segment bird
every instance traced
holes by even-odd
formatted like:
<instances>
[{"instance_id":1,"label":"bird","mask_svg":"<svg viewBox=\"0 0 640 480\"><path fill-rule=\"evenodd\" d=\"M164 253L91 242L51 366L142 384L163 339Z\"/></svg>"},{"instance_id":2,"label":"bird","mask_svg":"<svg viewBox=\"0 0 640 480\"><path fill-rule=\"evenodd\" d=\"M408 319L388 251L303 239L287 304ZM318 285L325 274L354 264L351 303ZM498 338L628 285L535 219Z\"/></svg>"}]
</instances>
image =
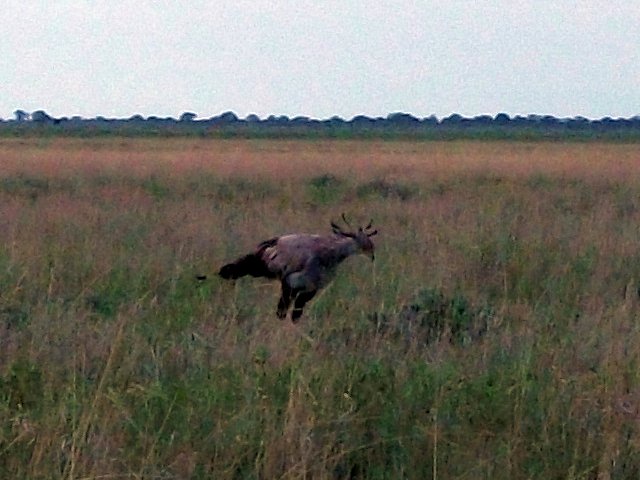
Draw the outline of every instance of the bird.
<instances>
[{"instance_id":1,"label":"bird","mask_svg":"<svg viewBox=\"0 0 640 480\"><path fill-rule=\"evenodd\" d=\"M365 226L349 230L340 227L336 222L330 221L332 233L327 235L300 233L287 234L271 238L259 243L254 251L222 266L217 274L224 280L235 280L243 276L262 277L281 281L281 295L278 302L276 313L278 318L285 319L292 304L291 321L296 324L302 315L305 306L334 276L337 266L347 258L356 254L367 255L373 262L375 258L375 246L371 239L378 231L372 228L373 220ZM352 228L343 212L341 217L347 227Z\"/></svg>"}]
</instances>

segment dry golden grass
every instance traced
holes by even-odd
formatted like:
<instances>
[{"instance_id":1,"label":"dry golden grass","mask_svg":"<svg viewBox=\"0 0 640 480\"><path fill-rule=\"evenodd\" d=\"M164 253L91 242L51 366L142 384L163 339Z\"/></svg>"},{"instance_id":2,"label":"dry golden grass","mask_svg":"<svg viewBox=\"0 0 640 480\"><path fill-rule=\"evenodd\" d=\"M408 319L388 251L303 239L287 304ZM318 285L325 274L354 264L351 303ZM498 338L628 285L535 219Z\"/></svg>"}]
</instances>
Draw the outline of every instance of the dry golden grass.
<instances>
[{"instance_id":1,"label":"dry golden grass","mask_svg":"<svg viewBox=\"0 0 640 480\"><path fill-rule=\"evenodd\" d=\"M124 173L128 176L143 177L153 174L170 174L174 176L206 172L224 178L239 176L264 178L269 180L306 178L327 173L339 176L354 176L358 178L378 178L382 176L406 180L456 180L468 175L497 176L512 178L525 178L536 174L583 179L605 179L609 181L629 181L638 175L638 149L636 144L533 142L480 142L466 141L432 142L243 140L145 139L73 139L56 137L49 139L0 139L0 155L3 160L3 175L28 174L56 178L80 174L89 176Z\"/></svg>"},{"instance_id":2,"label":"dry golden grass","mask_svg":"<svg viewBox=\"0 0 640 480\"><path fill-rule=\"evenodd\" d=\"M584 143L428 142L81 139L0 139L0 478L635 478L640 471L638 424L640 406L638 309L640 197L640 159L636 145ZM344 265L334 283L312 302L298 328L274 318L278 286L255 279L240 280L235 287L214 278L201 285L194 280L195 273L209 273L264 238L292 231L328 231L328 221L343 212L364 223L372 216L380 231L376 264L353 258ZM431 321L445 323L442 337L430 338ZM484 321L488 330L480 337L467 322ZM454 336L460 326L464 341Z\"/></svg>"}]
</instances>

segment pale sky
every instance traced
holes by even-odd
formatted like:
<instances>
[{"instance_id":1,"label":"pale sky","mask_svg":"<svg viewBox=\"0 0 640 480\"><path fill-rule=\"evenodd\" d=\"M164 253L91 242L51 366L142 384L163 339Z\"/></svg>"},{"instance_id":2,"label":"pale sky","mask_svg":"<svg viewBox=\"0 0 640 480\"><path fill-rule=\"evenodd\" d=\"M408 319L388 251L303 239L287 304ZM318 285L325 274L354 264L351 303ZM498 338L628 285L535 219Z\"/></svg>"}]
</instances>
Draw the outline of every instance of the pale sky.
<instances>
[{"instance_id":1,"label":"pale sky","mask_svg":"<svg viewBox=\"0 0 640 480\"><path fill-rule=\"evenodd\" d=\"M205 119L230 110L242 118L252 113L264 118L271 114L324 119L336 115L349 119L356 115L383 116L393 112L406 112L422 118L434 114L441 118L456 112L469 117L484 114L548 114L560 117L631 117L640 114L640 1L636 0L477 0L408 1L304 0L129 1L111 0L0 0L0 118L11 119L16 108L30 112L41 109L55 117L69 116L126 118L135 114L177 117L188 110Z\"/></svg>"}]
</instances>

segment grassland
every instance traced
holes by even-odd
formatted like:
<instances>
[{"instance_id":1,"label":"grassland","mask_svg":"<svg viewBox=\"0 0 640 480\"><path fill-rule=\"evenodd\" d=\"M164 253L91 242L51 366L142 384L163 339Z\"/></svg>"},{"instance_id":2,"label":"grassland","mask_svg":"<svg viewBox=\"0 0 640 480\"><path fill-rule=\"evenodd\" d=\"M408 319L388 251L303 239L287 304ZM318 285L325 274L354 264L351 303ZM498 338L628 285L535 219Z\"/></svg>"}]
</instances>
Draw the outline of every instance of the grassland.
<instances>
[{"instance_id":1,"label":"grassland","mask_svg":"<svg viewBox=\"0 0 640 480\"><path fill-rule=\"evenodd\" d=\"M161 140L88 139L0 139L0 478L217 478L356 478L511 479L526 478L615 479L640 477L640 338L638 292L640 277L640 158L637 145L544 143ZM278 286L252 278L228 285L215 277L198 284L195 274L214 274L219 265L271 235L294 231L328 231L328 222L344 211L363 223L372 217L378 229L376 263L353 257L344 264L334 282L308 307L299 326L275 319Z\"/></svg>"}]
</instances>

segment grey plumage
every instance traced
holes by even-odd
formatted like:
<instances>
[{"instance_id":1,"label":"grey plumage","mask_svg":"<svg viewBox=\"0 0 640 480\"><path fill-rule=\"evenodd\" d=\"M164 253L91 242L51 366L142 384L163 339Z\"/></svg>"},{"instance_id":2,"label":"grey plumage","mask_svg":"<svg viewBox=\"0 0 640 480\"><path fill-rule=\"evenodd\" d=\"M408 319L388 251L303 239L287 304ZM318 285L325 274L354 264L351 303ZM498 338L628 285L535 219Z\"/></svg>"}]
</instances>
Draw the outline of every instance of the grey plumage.
<instances>
[{"instance_id":1,"label":"grey plumage","mask_svg":"<svg viewBox=\"0 0 640 480\"><path fill-rule=\"evenodd\" d=\"M296 322L302 314L304 306L322 288L331 280L338 265L349 256L360 253L367 255L374 261L374 245L370 238L376 234L378 230L371 230L371 223L352 232L343 229L332 221L333 235L299 234L289 234L273 238L260 243L254 252L244 255L233 262L223 266L218 273L221 278L233 280L247 275L277 279L281 282L282 292L278 303L277 314L278 318L285 318L293 302L292 321ZM348 224L343 214L342 219Z\"/></svg>"}]
</instances>

